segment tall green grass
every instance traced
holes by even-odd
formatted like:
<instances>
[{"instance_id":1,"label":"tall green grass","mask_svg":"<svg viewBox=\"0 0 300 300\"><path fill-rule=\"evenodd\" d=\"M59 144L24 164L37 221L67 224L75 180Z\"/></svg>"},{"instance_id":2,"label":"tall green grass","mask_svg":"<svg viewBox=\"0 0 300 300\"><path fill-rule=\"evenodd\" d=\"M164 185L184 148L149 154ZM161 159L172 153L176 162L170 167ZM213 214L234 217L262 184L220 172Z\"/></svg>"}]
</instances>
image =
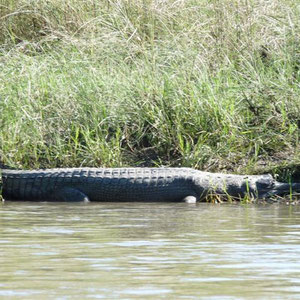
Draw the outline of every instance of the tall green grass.
<instances>
[{"instance_id":1,"label":"tall green grass","mask_svg":"<svg viewBox=\"0 0 300 300\"><path fill-rule=\"evenodd\" d=\"M0 0L0 158L4 163L20 167L162 165L194 167L211 171L258 172L279 172L284 166L292 173L299 169L300 85L300 9L297 1L234 0L230 1L160 0L115 1L109 0L50 0L46 1L28 0Z\"/></svg>"}]
</instances>

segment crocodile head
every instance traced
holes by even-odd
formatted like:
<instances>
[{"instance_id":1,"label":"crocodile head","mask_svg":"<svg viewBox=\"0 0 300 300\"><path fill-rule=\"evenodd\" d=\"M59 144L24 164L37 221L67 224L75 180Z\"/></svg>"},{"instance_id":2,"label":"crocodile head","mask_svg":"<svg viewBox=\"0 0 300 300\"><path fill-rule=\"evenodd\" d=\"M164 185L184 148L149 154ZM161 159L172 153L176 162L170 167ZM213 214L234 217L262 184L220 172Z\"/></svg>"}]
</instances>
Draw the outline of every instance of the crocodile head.
<instances>
[{"instance_id":1,"label":"crocodile head","mask_svg":"<svg viewBox=\"0 0 300 300\"><path fill-rule=\"evenodd\" d=\"M293 193L294 192L300 191L300 183L284 183L276 181L275 181L271 175L264 175L259 178L256 182L256 188L258 195L259 198L265 198L273 196L281 196Z\"/></svg>"}]
</instances>

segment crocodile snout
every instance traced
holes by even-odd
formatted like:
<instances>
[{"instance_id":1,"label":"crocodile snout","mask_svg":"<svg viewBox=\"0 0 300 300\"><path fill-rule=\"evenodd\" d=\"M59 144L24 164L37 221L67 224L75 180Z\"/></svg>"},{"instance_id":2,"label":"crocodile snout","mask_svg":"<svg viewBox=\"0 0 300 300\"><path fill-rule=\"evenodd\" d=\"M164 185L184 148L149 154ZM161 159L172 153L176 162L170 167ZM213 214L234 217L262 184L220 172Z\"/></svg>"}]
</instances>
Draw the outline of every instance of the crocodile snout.
<instances>
[{"instance_id":1,"label":"crocodile snout","mask_svg":"<svg viewBox=\"0 0 300 300\"><path fill-rule=\"evenodd\" d=\"M273 185L270 189L269 192L265 193L269 196L276 195L280 196L288 194L292 194L295 192L300 192L300 183L285 183L274 181Z\"/></svg>"}]
</instances>

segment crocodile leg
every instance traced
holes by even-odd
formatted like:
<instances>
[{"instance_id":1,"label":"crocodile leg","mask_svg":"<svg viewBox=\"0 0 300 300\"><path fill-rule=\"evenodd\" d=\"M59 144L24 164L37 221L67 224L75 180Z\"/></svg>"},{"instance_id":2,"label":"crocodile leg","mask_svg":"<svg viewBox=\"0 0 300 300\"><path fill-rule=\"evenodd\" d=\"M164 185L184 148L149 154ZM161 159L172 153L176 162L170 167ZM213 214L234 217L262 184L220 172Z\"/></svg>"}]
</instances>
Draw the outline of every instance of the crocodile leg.
<instances>
[{"instance_id":1,"label":"crocodile leg","mask_svg":"<svg viewBox=\"0 0 300 300\"><path fill-rule=\"evenodd\" d=\"M51 198L57 200L55 201L72 202L89 202L89 200L88 196L83 193L79 190L74 188L67 187L56 191Z\"/></svg>"}]
</instances>

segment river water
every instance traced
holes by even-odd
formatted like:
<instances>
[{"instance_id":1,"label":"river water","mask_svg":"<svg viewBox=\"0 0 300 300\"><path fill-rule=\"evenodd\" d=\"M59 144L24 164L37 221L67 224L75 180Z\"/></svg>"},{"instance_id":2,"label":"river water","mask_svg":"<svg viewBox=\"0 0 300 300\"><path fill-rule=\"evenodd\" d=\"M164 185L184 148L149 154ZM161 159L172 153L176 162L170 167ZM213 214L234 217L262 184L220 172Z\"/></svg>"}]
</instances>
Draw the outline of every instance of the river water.
<instances>
[{"instance_id":1,"label":"river water","mask_svg":"<svg viewBox=\"0 0 300 300\"><path fill-rule=\"evenodd\" d=\"M59 203L5 202L0 205L0 299L7 299L223 299L300 299L300 206L293 206L273 204L261 205L222 204L148 203L91 203L81 204Z\"/></svg>"}]
</instances>

